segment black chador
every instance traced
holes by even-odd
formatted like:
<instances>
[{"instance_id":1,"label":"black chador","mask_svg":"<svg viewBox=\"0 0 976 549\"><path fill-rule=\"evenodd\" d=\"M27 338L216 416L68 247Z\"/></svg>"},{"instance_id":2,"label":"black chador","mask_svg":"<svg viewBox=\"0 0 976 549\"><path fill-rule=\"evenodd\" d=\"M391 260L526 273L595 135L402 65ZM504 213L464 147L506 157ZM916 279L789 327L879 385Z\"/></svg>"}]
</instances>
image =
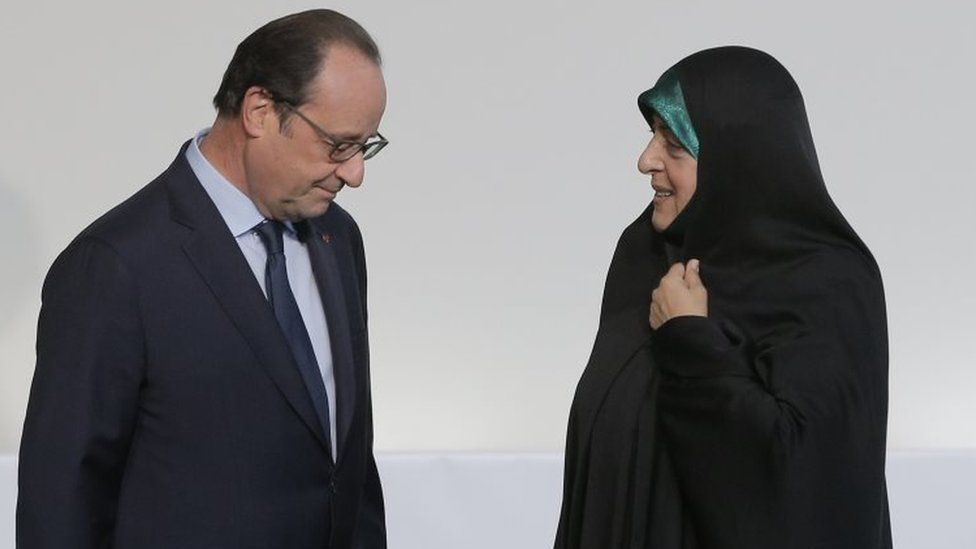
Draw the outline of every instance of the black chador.
<instances>
[{"instance_id":1,"label":"black chador","mask_svg":"<svg viewBox=\"0 0 976 549\"><path fill-rule=\"evenodd\" d=\"M622 234L608 274L596 343L575 395L567 434L564 493L556 549L798 548L871 549L891 547L884 467L887 400L887 351L885 307L880 273L872 255L832 202L821 175L800 91L789 73L772 57L748 48L726 47L695 53L668 71L678 78L699 145L696 194L663 234L652 230L650 206ZM701 259L700 273L708 294L708 317L679 316L652 332L648 320L650 295L672 262ZM644 116L650 119L651 109L641 103Z\"/></svg>"}]
</instances>

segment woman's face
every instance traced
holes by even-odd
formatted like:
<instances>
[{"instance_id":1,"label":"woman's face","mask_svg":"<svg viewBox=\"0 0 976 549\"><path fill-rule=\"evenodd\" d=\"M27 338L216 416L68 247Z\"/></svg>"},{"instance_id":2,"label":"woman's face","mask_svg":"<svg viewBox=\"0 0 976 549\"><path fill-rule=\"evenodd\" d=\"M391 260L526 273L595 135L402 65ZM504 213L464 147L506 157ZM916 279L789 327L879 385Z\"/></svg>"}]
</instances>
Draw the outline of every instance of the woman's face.
<instances>
[{"instance_id":1,"label":"woman's face","mask_svg":"<svg viewBox=\"0 0 976 549\"><path fill-rule=\"evenodd\" d=\"M652 120L651 128L653 135L649 143L639 158L638 167L640 172L651 176L651 184L654 191L652 225L656 231L662 232L671 224L692 198L697 186L697 161L681 144L659 117L655 114Z\"/></svg>"}]
</instances>

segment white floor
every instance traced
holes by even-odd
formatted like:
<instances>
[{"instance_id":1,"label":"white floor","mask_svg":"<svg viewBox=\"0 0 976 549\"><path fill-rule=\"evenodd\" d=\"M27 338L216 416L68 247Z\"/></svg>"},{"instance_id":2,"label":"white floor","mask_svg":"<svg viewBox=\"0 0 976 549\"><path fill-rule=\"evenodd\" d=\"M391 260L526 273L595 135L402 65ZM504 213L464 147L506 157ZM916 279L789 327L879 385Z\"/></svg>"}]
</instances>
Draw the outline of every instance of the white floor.
<instances>
[{"instance_id":1,"label":"white floor","mask_svg":"<svg viewBox=\"0 0 976 549\"><path fill-rule=\"evenodd\" d=\"M386 500L390 549L545 549L551 547L561 494L561 456L554 454L425 454L387 454L378 456ZM895 544L898 549L976 549L976 450L959 451L898 451L889 454L888 480ZM16 462L14 456L0 456L0 549L13 549L16 490Z\"/></svg>"}]
</instances>

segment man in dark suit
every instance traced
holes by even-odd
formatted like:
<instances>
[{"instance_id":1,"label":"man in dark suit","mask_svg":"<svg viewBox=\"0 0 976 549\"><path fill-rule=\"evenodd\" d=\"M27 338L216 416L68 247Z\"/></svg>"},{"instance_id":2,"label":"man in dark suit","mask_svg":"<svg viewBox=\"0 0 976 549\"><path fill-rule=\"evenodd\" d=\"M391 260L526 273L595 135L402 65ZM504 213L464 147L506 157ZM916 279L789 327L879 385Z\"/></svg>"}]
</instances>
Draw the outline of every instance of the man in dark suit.
<instances>
[{"instance_id":1,"label":"man in dark suit","mask_svg":"<svg viewBox=\"0 0 976 549\"><path fill-rule=\"evenodd\" d=\"M332 201L343 186L359 187L365 162L387 143L377 131L387 101L377 45L357 23L331 10L312 10L269 22L240 43L213 102L219 111L215 124L184 145L173 163L159 177L83 231L55 261L44 284L37 345L37 361L20 452L17 540L18 548L201 548L375 549L386 547L382 496L373 454L366 320L366 273L361 235L352 217Z\"/></svg>"}]
</instances>

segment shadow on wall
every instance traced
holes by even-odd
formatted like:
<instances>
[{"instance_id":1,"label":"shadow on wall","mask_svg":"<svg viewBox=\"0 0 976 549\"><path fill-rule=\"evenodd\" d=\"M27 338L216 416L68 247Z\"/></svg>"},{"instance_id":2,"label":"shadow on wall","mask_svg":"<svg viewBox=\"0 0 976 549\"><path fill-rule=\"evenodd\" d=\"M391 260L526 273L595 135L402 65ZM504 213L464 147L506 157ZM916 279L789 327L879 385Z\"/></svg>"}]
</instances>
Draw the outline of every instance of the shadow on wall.
<instances>
[{"instance_id":1,"label":"shadow on wall","mask_svg":"<svg viewBox=\"0 0 976 549\"><path fill-rule=\"evenodd\" d=\"M38 306L40 298L39 291L43 269L39 263L41 254L40 245L39 224L30 211L29 203L24 194L18 192L5 184L4 177L0 175L0 256L3 260L0 264L0 302L4 308L4 314L0 314L0 336L5 335L14 323L24 321L23 316L34 310L31 304Z\"/></svg>"}]
</instances>

